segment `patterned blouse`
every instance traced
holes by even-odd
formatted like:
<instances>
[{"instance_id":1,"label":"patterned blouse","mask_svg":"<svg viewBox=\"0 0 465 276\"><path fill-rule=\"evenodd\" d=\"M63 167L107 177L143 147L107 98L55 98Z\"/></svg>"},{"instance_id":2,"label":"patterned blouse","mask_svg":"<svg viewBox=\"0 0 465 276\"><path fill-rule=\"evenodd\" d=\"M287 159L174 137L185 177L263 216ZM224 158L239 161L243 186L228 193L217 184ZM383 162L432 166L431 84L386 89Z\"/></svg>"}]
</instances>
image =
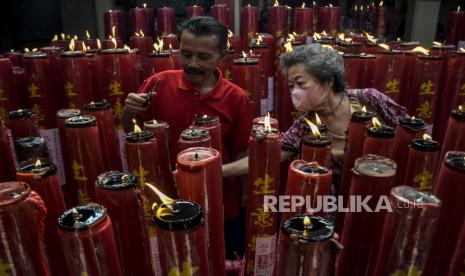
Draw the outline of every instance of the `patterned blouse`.
<instances>
[{"instance_id":1,"label":"patterned blouse","mask_svg":"<svg viewBox=\"0 0 465 276\"><path fill-rule=\"evenodd\" d=\"M378 119L385 124L392 126L396 125L399 118L406 115L406 108L399 105L385 95L375 89L368 88L366 89L348 89L346 92L349 99L351 109L351 113L358 111L364 106L370 111L376 112ZM281 145L282 150L297 153L300 151L301 145L301 141L304 130L303 129L306 124L304 117L310 119L314 118L312 113L308 112L298 118L286 132L282 134ZM340 183L340 178L343 166L343 160L340 160L332 156L333 183L337 188Z\"/></svg>"}]
</instances>

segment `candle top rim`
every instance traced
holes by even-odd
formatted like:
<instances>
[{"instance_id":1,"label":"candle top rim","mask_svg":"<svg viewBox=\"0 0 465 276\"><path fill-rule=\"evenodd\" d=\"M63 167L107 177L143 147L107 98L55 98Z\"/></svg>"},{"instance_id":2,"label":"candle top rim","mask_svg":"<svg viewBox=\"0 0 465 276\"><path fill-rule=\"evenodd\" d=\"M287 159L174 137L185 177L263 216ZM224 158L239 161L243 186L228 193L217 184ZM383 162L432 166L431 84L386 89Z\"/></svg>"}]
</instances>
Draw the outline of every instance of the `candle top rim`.
<instances>
[{"instance_id":1,"label":"candle top rim","mask_svg":"<svg viewBox=\"0 0 465 276\"><path fill-rule=\"evenodd\" d=\"M31 109L21 109L17 110L9 111L8 114L9 119L18 119L27 118L31 118L37 113L33 110Z\"/></svg>"},{"instance_id":2,"label":"candle top rim","mask_svg":"<svg viewBox=\"0 0 465 276\"><path fill-rule=\"evenodd\" d=\"M438 49L454 49L456 48L455 45L451 45L447 44L445 45L435 45L431 46L431 48Z\"/></svg>"},{"instance_id":3,"label":"candle top rim","mask_svg":"<svg viewBox=\"0 0 465 276\"><path fill-rule=\"evenodd\" d=\"M115 48L117 49L112 48L110 49L101 49L99 52L99 54L109 55L112 54L128 54L130 51L128 49L120 48Z\"/></svg>"},{"instance_id":4,"label":"candle top rim","mask_svg":"<svg viewBox=\"0 0 465 276\"><path fill-rule=\"evenodd\" d=\"M26 137L22 137L15 140L15 145L21 145L21 147L29 148L33 148L39 145L45 145L45 140L43 137L33 136L28 136Z\"/></svg>"},{"instance_id":5,"label":"candle top rim","mask_svg":"<svg viewBox=\"0 0 465 276\"><path fill-rule=\"evenodd\" d=\"M139 142L146 142L151 140L154 138L154 134L150 131L146 130L144 130L140 132L131 132L127 133L125 137L125 141L130 142L136 143Z\"/></svg>"},{"instance_id":6,"label":"candle top rim","mask_svg":"<svg viewBox=\"0 0 465 276\"><path fill-rule=\"evenodd\" d=\"M460 109L456 108L451 111L451 116L455 118L456 119L462 120L465 119L465 108L464 111L460 111Z\"/></svg>"},{"instance_id":7,"label":"candle top rim","mask_svg":"<svg viewBox=\"0 0 465 276\"><path fill-rule=\"evenodd\" d=\"M48 54L47 53L39 52L29 52L31 53L27 53L23 55L24 58L29 59L43 59L48 58Z\"/></svg>"},{"instance_id":8,"label":"candle top rim","mask_svg":"<svg viewBox=\"0 0 465 276\"><path fill-rule=\"evenodd\" d=\"M148 128L152 128L161 127L165 128L169 127L169 126L166 121L159 120L155 120L156 122L156 124L154 124L154 119L151 120L145 121L144 122L144 127Z\"/></svg>"},{"instance_id":9,"label":"candle top rim","mask_svg":"<svg viewBox=\"0 0 465 276\"><path fill-rule=\"evenodd\" d=\"M321 132L319 133L326 132L328 131L328 129L327 125L322 123L321 125L317 125L318 129ZM303 127L304 132L311 133L311 128L308 124L304 124Z\"/></svg>"},{"instance_id":10,"label":"candle top rim","mask_svg":"<svg viewBox=\"0 0 465 276\"><path fill-rule=\"evenodd\" d=\"M341 40L337 40L336 44L337 43L340 47L341 46L349 48L357 48L361 47L362 43L357 41L350 41L350 42L342 40L341 42Z\"/></svg>"},{"instance_id":11,"label":"candle top rim","mask_svg":"<svg viewBox=\"0 0 465 276\"><path fill-rule=\"evenodd\" d=\"M107 190L121 190L139 187L139 183L137 179L133 174L129 173L124 173L117 171L109 171L99 175L97 178L98 187Z\"/></svg>"},{"instance_id":12,"label":"candle top rim","mask_svg":"<svg viewBox=\"0 0 465 276\"><path fill-rule=\"evenodd\" d=\"M401 202L408 203L410 207L417 208L440 207L441 205L441 200L433 194L427 191L423 191L416 187L406 186L396 186L391 189L390 194L391 198Z\"/></svg>"},{"instance_id":13,"label":"candle top rim","mask_svg":"<svg viewBox=\"0 0 465 276\"><path fill-rule=\"evenodd\" d=\"M294 160L291 164L290 166L296 170L298 172L305 175L324 175L330 173L331 171L327 168L320 165L316 162L307 162L304 160Z\"/></svg>"},{"instance_id":14,"label":"candle top rim","mask_svg":"<svg viewBox=\"0 0 465 276\"><path fill-rule=\"evenodd\" d=\"M321 242L329 239L333 236L334 232L334 225L330 222L320 217L316 216L297 215L286 220L281 228L282 233L288 237L296 240L301 243L316 242ZM307 230L307 235L304 234L304 222L305 216L309 218L311 222L311 226Z\"/></svg>"},{"instance_id":15,"label":"candle top rim","mask_svg":"<svg viewBox=\"0 0 465 276\"><path fill-rule=\"evenodd\" d=\"M71 232L77 231L81 231L89 229L103 221L107 215L107 211L105 207L99 204L95 203L90 203L86 205L80 205L73 208L69 209L62 213L58 219L58 225L60 229Z\"/></svg>"},{"instance_id":16,"label":"candle top rim","mask_svg":"<svg viewBox=\"0 0 465 276\"><path fill-rule=\"evenodd\" d=\"M387 178L391 177L395 175L397 166L395 162L388 158L371 154L366 155L356 159L355 164L353 169L354 173L356 172L364 176L379 178Z\"/></svg>"},{"instance_id":17,"label":"candle top rim","mask_svg":"<svg viewBox=\"0 0 465 276\"><path fill-rule=\"evenodd\" d=\"M109 109L111 107L111 103L108 102L104 100L105 101L101 101L95 102L87 103L83 105L83 109L89 111L97 111Z\"/></svg>"},{"instance_id":18,"label":"candle top rim","mask_svg":"<svg viewBox=\"0 0 465 276\"><path fill-rule=\"evenodd\" d=\"M363 122L371 120L375 115L375 113L369 110L365 111L367 112L360 111L356 111L352 113L351 117L351 121Z\"/></svg>"},{"instance_id":19,"label":"candle top rim","mask_svg":"<svg viewBox=\"0 0 465 276\"><path fill-rule=\"evenodd\" d=\"M65 123L66 127L73 128L82 128L91 127L96 125L96 119L94 116L90 115L81 115L77 116L71 117L65 120Z\"/></svg>"},{"instance_id":20,"label":"candle top rim","mask_svg":"<svg viewBox=\"0 0 465 276\"><path fill-rule=\"evenodd\" d=\"M20 201L24 200L31 192L30 186L26 183L17 181L6 182L0 183L0 208L4 207L8 207L8 206Z\"/></svg>"},{"instance_id":21,"label":"candle top rim","mask_svg":"<svg viewBox=\"0 0 465 276\"><path fill-rule=\"evenodd\" d=\"M71 118L69 117L77 116L81 114L81 111L78 109L61 109L57 111L57 117L62 118Z\"/></svg>"},{"instance_id":22,"label":"candle top rim","mask_svg":"<svg viewBox=\"0 0 465 276\"><path fill-rule=\"evenodd\" d=\"M67 51L62 53L61 52L60 57L64 58L79 57L84 57L86 54L86 52L82 51Z\"/></svg>"},{"instance_id":23,"label":"candle top rim","mask_svg":"<svg viewBox=\"0 0 465 276\"><path fill-rule=\"evenodd\" d=\"M455 151L450 151L446 153L445 161L444 162L445 166L452 170L457 171L465 172L465 152Z\"/></svg>"},{"instance_id":24,"label":"candle top rim","mask_svg":"<svg viewBox=\"0 0 465 276\"><path fill-rule=\"evenodd\" d=\"M320 133L321 135L319 136L315 135L312 133L308 133L304 135L302 139L305 145L319 146L321 147L329 145L332 143L332 137L330 134L326 133Z\"/></svg>"},{"instance_id":25,"label":"candle top rim","mask_svg":"<svg viewBox=\"0 0 465 276\"><path fill-rule=\"evenodd\" d=\"M402 127L407 128L414 131L420 131L426 129L426 125L424 121L420 118L415 118L413 121L411 117L403 117L399 119L398 124Z\"/></svg>"},{"instance_id":26,"label":"candle top rim","mask_svg":"<svg viewBox=\"0 0 465 276\"><path fill-rule=\"evenodd\" d=\"M149 56L147 57L169 57L171 54L165 50L164 50L160 52L154 51L153 51L147 55Z\"/></svg>"},{"instance_id":27,"label":"candle top rim","mask_svg":"<svg viewBox=\"0 0 465 276\"><path fill-rule=\"evenodd\" d=\"M465 52L459 51L454 51L450 54L453 56L459 55L460 56L465 56Z\"/></svg>"},{"instance_id":28,"label":"candle top rim","mask_svg":"<svg viewBox=\"0 0 465 276\"><path fill-rule=\"evenodd\" d=\"M382 125L381 127L373 127L373 126L368 128L367 133L368 136L376 138L394 138L395 134L394 128L391 127L386 125Z\"/></svg>"},{"instance_id":29,"label":"candle top rim","mask_svg":"<svg viewBox=\"0 0 465 276\"><path fill-rule=\"evenodd\" d=\"M233 62L234 64L239 65L243 65L258 64L259 62L258 58L250 57L246 57L248 58L240 57L242 58L234 59Z\"/></svg>"},{"instance_id":30,"label":"candle top rim","mask_svg":"<svg viewBox=\"0 0 465 276\"><path fill-rule=\"evenodd\" d=\"M417 139L413 139L411 142L411 144L412 148L419 151L434 152L439 151L441 146L439 142L432 140Z\"/></svg>"},{"instance_id":31,"label":"candle top rim","mask_svg":"<svg viewBox=\"0 0 465 276\"><path fill-rule=\"evenodd\" d=\"M258 45L255 41L255 43L251 43L249 44L249 48L254 49L256 49L269 48L269 47L268 43L264 43L262 42L259 44Z\"/></svg>"},{"instance_id":32,"label":"candle top rim","mask_svg":"<svg viewBox=\"0 0 465 276\"><path fill-rule=\"evenodd\" d=\"M398 55L402 54L402 51L393 49L386 50L388 49L383 49L381 50L380 50L377 52L381 54L394 55L394 54Z\"/></svg>"},{"instance_id":33,"label":"candle top rim","mask_svg":"<svg viewBox=\"0 0 465 276\"><path fill-rule=\"evenodd\" d=\"M19 163L17 172L20 173L30 173L35 175L39 175L44 177L46 176L53 175L57 170L56 165L52 162L49 160L42 157L38 157L40 158L30 159ZM37 167L35 164L39 159L41 163L40 167Z\"/></svg>"},{"instance_id":34,"label":"candle top rim","mask_svg":"<svg viewBox=\"0 0 465 276\"><path fill-rule=\"evenodd\" d=\"M188 148L182 151L177 154L177 158L178 165L186 165L190 168L194 168L196 164L200 164L197 162L201 162L203 163L214 159L221 155L220 154L216 149L204 147L191 147L193 148Z\"/></svg>"},{"instance_id":35,"label":"candle top rim","mask_svg":"<svg viewBox=\"0 0 465 276\"><path fill-rule=\"evenodd\" d=\"M219 123L220 121L218 116L207 116L206 118L202 116L195 118L194 122L196 126L201 126L206 125L217 122Z\"/></svg>"},{"instance_id":36,"label":"candle top rim","mask_svg":"<svg viewBox=\"0 0 465 276\"><path fill-rule=\"evenodd\" d=\"M181 133L180 138L183 140L187 140L189 141L203 139L210 137L208 130L202 128L196 127L191 127L187 129L186 129Z\"/></svg>"},{"instance_id":37,"label":"candle top rim","mask_svg":"<svg viewBox=\"0 0 465 276\"><path fill-rule=\"evenodd\" d=\"M400 47L401 46L405 46L420 45L420 42L416 41L403 41L399 42Z\"/></svg>"},{"instance_id":38,"label":"candle top rim","mask_svg":"<svg viewBox=\"0 0 465 276\"><path fill-rule=\"evenodd\" d=\"M422 54L418 55L419 60L420 59L431 60L442 60L443 58L442 56L434 55L427 55Z\"/></svg>"},{"instance_id":39,"label":"candle top rim","mask_svg":"<svg viewBox=\"0 0 465 276\"><path fill-rule=\"evenodd\" d=\"M359 58L366 58L364 59L372 58L376 58L376 56L372 54L369 54L363 53L359 55Z\"/></svg>"},{"instance_id":40,"label":"candle top rim","mask_svg":"<svg viewBox=\"0 0 465 276\"><path fill-rule=\"evenodd\" d=\"M155 222L157 226L164 230L173 231L181 231L191 229L200 226L204 224L203 211L202 207L197 203L184 200L177 200L171 204L161 204L159 208L155 212Z\"/></svg>"},{"instance_id":41,"label":"candle top rim","mask_svg":"<svg viewBox=\"0 0 465 276\"><path fill-rule=\"evenodd\" d=\"M279 137L279 131L276 129L272 127L271 129L266 129L264 125L254 125L251 132L252 137L256 138L259 141L269 138L273 139L277 137Z\"/></svg>"}]
</instances>

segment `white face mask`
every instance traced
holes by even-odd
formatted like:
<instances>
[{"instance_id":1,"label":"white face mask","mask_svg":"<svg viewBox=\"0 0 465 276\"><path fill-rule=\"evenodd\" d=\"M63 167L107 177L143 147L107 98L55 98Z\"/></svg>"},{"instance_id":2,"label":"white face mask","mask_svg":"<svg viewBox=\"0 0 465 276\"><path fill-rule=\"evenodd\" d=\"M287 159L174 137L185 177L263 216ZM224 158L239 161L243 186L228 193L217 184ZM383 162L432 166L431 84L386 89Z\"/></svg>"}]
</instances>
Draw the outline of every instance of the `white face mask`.
<instances>
[{"instance_id":1,"label":"white face mask","mask_svg":"<svg viewBox=\"0 0 465 276\"><path fill-rule=\"evenodd\" d=\"M322 95L323 96L318 96L317 90L319 86L319 83L316 87L312 87L305 89L294 87L291 92L291 95L293 104L298 111L304 112L308 112L313 110L322 103L324 99L327 95L329 91Z\"/></svg>"}]
</instances>

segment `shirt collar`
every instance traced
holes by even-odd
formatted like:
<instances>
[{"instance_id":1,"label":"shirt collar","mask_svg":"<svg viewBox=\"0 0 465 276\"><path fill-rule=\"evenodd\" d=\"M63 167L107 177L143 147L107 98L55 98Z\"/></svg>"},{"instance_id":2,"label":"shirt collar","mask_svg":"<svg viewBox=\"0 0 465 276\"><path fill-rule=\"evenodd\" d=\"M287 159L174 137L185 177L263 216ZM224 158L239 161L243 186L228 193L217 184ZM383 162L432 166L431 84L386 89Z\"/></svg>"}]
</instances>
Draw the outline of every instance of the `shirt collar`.
<instances>
[{"instance_id":1,"label":"shirt collar","mask_svg":"<svg viewBox=\"0 0 465 276\"><path fill-rule=\"evenodd\" d=\"M217 67L214 72L215 75L218 79L216 84L212 90L207 94L202 97L210 97L216 99L220 99L224 94L224 89L222 89L223 81L223 76L221 70ZM183 70L182 72L182 76L179 80L178 87L185 92L197 92L197 91L185 77L185 74Z\"/></svg>"}]
</instances>

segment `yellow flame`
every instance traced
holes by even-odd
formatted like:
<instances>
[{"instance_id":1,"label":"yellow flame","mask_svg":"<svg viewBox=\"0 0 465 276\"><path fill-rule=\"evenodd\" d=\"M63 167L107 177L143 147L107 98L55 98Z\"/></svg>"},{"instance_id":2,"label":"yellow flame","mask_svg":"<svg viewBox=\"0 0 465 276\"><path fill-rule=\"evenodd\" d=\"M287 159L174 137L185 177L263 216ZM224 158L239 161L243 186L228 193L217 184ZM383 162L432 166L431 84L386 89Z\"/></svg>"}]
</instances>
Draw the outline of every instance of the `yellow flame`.
<instances>
[{"instance_id":1,"label":"yellow flame","mask_svg":"<svg viewBox=\"0 0 465 276\"><path fill-rule=\"evenodd\" d=\"M143 3L143 7L146 8L147 8L147 3Z\"/></svg>"},{"instance_id":2,"label":"yellow flame","mask_svg":"<svg viewBox=\"0 0 465 276\"><path fill-rule=\"evenodd\" d=\"M396 42L401 42L401 38L399 37L398 36L396 40L398 41Z\"/></svg>"},{"instance_id":3,"label":"yellow flame","mask_svg":"<svg viewBox=\"0 0 465 276\"><path fill-rule=\"evenodd\" d=\"M307 216L305 216L303 222L304 226L308 226L312 224L310 218Z\"/></svg>"},{"instance_id":4,"label":"yellow flame","mask_svg":"<svg viewBox=\"0 0 465 276\"><path fill-rule=\"evenodd\" d=\"M328 36L325 30L323 30L321 34L325 37L327 37Z\"/></svg>"},{"instance_id":5,"label":"yellow flame","mask_svg":"<svg viewBox=\"0 0 465 276\"><path fill-rule=\"evenodd\" d=\"M230 38L234 36L234 34L229 28L228 30L228 38Z\"/></svg>"},{"instance_id":6,"label":"yellow flame","mask_svg":"<svg viewBox=\"0 0 465 276\"><path fill-rule=\"evenodd\" d=\"M354 10L357 11L358 10L358 6L356 5L355 4Z\"/></svg>"},{"instance_id":7,"label":"yellow flame","mask_svg":"<svg viewBox=\"0 0 465 276\"><path fill-rule=\"evenodd\" d=\"M318 33L314 33L313 38L315 40L319 40L323 37Z\"/></svg>"},{"instance_id":8,"label":"yellow flame","mask_svg":"<svg viewBox=\"0 0 465 276\"><path fill-rule=\"evenodd\" d=\"M152 121L154 125L158 125L158 123L156 119L153 119Z\"/></svg>"},{"instance_id":9,"label":"yellow flame","mask_svg":"<svg viewBox=\"0 0 465 276\"><path fill-rule=\"evenodd\" d=\"M172 46L170 42L169 46L169 50L172 51Z\"/></svg>"},{"instance_id":10,"label":"yellow flame","mask_svg":"<svg viewBox=\"0 0 465 276\"><path fill-rule=\"evenodd\" d=\"M116 37L116 26L112 26L112 32L111 30L112 36L112 37Z\"/></svg>"},{"instance_id":11,"label":"yellow flame","mask_svg":"<svg viewBox=\"0 0 465 276\"><path fill-rule=\"evenodd\" d=\"M305 2L303 2L301 8L305 8Z\"/></svg>"},{"instance_id":12,"label":"yellow flame","mask_svg":"<svg viewBox=\"0 0 465 276\"><path fill-rule=\"evenodd\" d=\"M56 42L54 41L58 41L58 36L59 35L55 34L52 40L52 41Z\"/></svg>"},{"instance_id":13,"label":"yellow flame","mask_svg":"<svg viewBox=\"0 0 465 276\"><path fill-rule=\"evenodd\" d=\"M37 52L38 50L38 48L34 48L33 47L32 52Z\"/></svg>"},{"instance_id":14,"label":"yellow flame","mask_svg":"<svg viewBox=\"0 0 465 276\"><path fill-rule=\"evenodd\" d=\"M421 53L425 55L429 55L429 50L426 49L420 46L416 47L411 51L413 52L417 52Z\"/></svg>"},{"instance_id":15,"label":"yellow flame","mask_svg":"<svg viewBox=\"0 0 465 276\"><path fill-rule=\"evenodd\" d=\"M247 55L243 50L242 52L242 57L245 59L247 59Z\"/></svg>"},{"instance_id":16,"label":"yellow flame","mask_svg":"<svg viewBox=\"0 0 465 276\"><path fill-rule=\"evenodd\" d=\"M264 119L264 125L265 131L271 131L272 127L271 129L270 114L269 112L268 112Z\"/></svg>"},{"instance_id":17,"label":"yellow flame","mask_svg":"<svg viewBox=\"0 0 465 276\"><path fill-rule=\"evenodd\" d=\"M360 8L361 11L365 10L364 9L363 5L361 5Z\"/></svg>"},{"instance_id":18,"label":"yellow flame","mask_svg":"<svg viewBox=\"0 0 465 276\"><path fill-rule=\"evenodd\" d=\"M288 41L288 42L284 44L285 49L286 53L289 53L293 51L292 43Z\"/></svg>"},{"instance_id":19,"label":"yellow flame","mask_svg":"<svg viewBox=\"0 0 465 276\"><path fill-rule=\"evenodd\" d=\"M382 0L379 4L380 7L383 6L383 5L384 4Z\"/></svg>"},{"instance_id":20,"label":"yellow flame","mask_svg":"<svg viewBox=\"0 0 465 276\"><path fill-rule=\"evenodd\" d=\"M322 123L321 122L320 117L319 117L317 112L315 112L315 120L317 125L320 126L321 126Z\"/></svg>"},{"instance_id":21,"label":"yellow flame","mask_svg":"<svg viewBox=\"0 0 465 276\"><path fill-rule=\"evenodd\" d=\"M144 37L145 35L143 31L141 29L139 32L141 37Z\"/></svg>"},{"instance_id":22,"label":"yellow flame","mask_svg":"<svg viewBox=\"0 0 465 276\"><path fill-rule=\"evenodd\" d=\"M76 35L75 35L72 37L76 40L78 40L78 36Z\"/></svg>"},{"instance_id":23,"label":"yellow flame","mask_svg":"<svg viewBox=\"0 0 465 276\"><path fill-rule=\"evenodd\" d=\"M117 47L117 42L115 38L113 37L112 36L111 40L114 46L114 49L118 48Z\"/></svg>"},{"instance_id":24,"label":"yellow flame","mask_svg":"<svg viewBox=\"0 0 465 276\"><path fill-rule=\"evenodd\" d=\"M367 39L374 44L378 43L377 42L377 39L375 38L368 37Z\"/></svg>"},{"instance_id":25,"label":"yellow flame","mask_svg":"<svg viewBox=\"0 0 465 276\"><path fill-rule=\"evenodd\" d=\"M433 43L434 46L442 46L443 44L439 42L435 41Z\"/></svg>"},{"instance_id":26,"label":"yellow flame","mask_svg":"<svg viewBox=\"0 0 465 276\"><path fill-rule=\"evenodd\" d=\"M88 30L85 31L85 32L87 39L91 39L90 34Z\"/></svg>"},{"instance_id":27,"label":"yellow flame","mask_svg":"<svg viewBox=\"0 0 465 276\"><path fill-rule=\"evenodd\" d=\"M175 202L175 200L162 193L162 192L153 185L149 183L143 183L152 190L159 198L162 202L164 204L171 204Z\"/></svg>"},{"instance_id":28,"label":"yellow flame","mask_svg":"<svg viewBox=\"0 0 465 276\"><path fill-rule=\"evenodd\" d=\"M60 34L62 40L65 40L66 39L66 35L63 33Z\"/></svg>"},{"instance_id":29,"label":"yellow flame","mask_svg":"<svg viewBox=\"0 0 465 276\"><path fill-rule=\"evenodd\" d=\"M295 41L295 35L290 33L289 32L287 40L288 42L292 42Z\"/></svg>"},{"instance_id":30,"label":"yellow flame","mask_svg":"<svg viewBox=\"0 0 465 276\"><path fill-rule=\"evenodd\" d=\"M348 42L350 42L348 43L352 42L352 38L347 38L343 41Z\"/></svg>"},{"instance_id":31,"label":"yellow flame","mask_svg":"<svg viewBox=\"0 0 465 276\"><path fill-rule=\"evenodd\" d=\"M382 43L378 45L380 46L380 47L387 50L391 50L390 49L389 45Z\"/></svg>"},{"instance_id":32,"label":"yellow flame","mask_svg":"<svg viewBox=\"0 0 465 276\"><path fill-rule=\"evenodd\" d=\"M140 37L140 34L136 31L134 34L135 37Z\"/></svg>"},{"instance_id":33,"label":"yellow flame","mask_svg":"<svg viewBox=\"0 0 465 276\"><path fill-rule=\"evenodd\" d=\"M279 6L279 1L277 0L275 0L274 5L275 6Z\"/></svg>"},{"instance_id":34,"label":"yellow flame","mask_svg":"<svg viewBox=\"0 0 465 276\"><path fill-rule=\"evenodd\" d=\"M134 131L135 133L139 133L142 132L141 128L136 124L138 123L134 123Z\"/></svg>"},{"instance_id":35,"label":"yellow flame","mask_svg":"<svg viewBox=\"0 0 465 276\"><path fill-rule=\"evenodd\" d=\"M333 6L330 2L329 7L333 7Z\"/></svg>"},{"instance_id":36,"label":"yellow flame","mask_svg":"<svg viewBox=\"0 0 465 276\"><path fill-rule=\"evenodd\" d=\"M344 40L345 38L345 34L344 33L340 33L339 32L338 37L340 40Z\"/></svg>"},{"instance_id":37,"label":"yellow flame","mask_svg":"<svg viewBox=\"0 0 465 276\"><path fill-rule=\"evenodd\" d=\"M318 136L316 137L321 137L321 133L319 131L318 127L314 124L308 119L304 117L304 119L311 129L313 135Z\"/></svg>"},{"instance_id":38,"label":"yellow flame","mask_svg":"<svg viewBox=\"0 0 465 276\"><path fill-rule=\"evenodd\" d=\"M367 112L366 106L363 106L362 108L362 112L365 113Z\"/></svg>"},{"instance_id":39,"label":"yellow flame","mask_svg":"<svg viewBox=\"0 0 465 276\"><path fill-rule=\"evenodd\" d=\"M75 47L75 40L73 39L72 38L69 44L69 47L70 51L74 51Z\"/></svg>"},{"instance_id":40,"label":"yellow flame","mask_svg":"<svg viewBox=\"0 0 465 276\"><path fill-rule=\"evenodd\" d=\"M109 9L110 14L112 11L112 9Z\"/></svg>"},{"instance_id":41,"label":"yellow flame","mask_svg":"<svg viewBox=\"0 0 465 276\"><path fill-rule=\"evenodd\" d=\"M97 47L99 49L101 49L101 42L99 38L96 39Z\"/></svg>"},{"instance_id":42,"label":"yellow flame","mask_svg":"<svg viewBox=\"0 0 465 276\"><path fill-rule=\"evenodd\" d=\"M129 46L125 44L124 46L124 50L125 49L129 51L131 50Z\"/></svg>"},{"instance_id":43,"label":"yellow flame","mask_svg":"<svg viewBox=\"0 0 465 276\"><path fill-rule=\"evenodd\" d=\"M429 135L425 133L424 135L423 133L423 140L432 141L432 137Z\"/></svg>"},{"instance_id":44,"label":"yellow flame","mask_svg":"<svg viewBox=\"0 0 465 276\"><path fill-rule=\"evenodd\" d=\"M35 163L34 167L39 168L37 167L41 167L42 164L39 158L38 157Z\"/></svg>"},{"instance_id":45,"label":"yellow flame","mask_svg":"<svg viewBox=\"0 0 465 276\"><path fill-rule=\"evenodd\" d=\"M331 45L327 45L325 44L320 47L325 48L327 48L334 51L334 49Z\"/></svg>"},{"instance_id":46,"label":"yellow flame","mask_svg":"<svg viewBox=\"0 0 465 276\"><path fill-rule=\"evenodd\" d=\"M261 44L263 40L262 35L259 34L256 41L256 44L259 45Z\"/></svg>"},{"instance_id":47,"label":"yellow flame","mask_svg":"<svg viewBox=\"0 0 465 276\"><path fill-rule=\"evenodd\" d=\"M382 125L379 120L375 117L372 118L372 123L373 127L378 128L382 126Z\"/></svg>"},{"instance_id":48,"label":"yellow flame","mask_svg":"<svg viewBox=\"0 0 465 276\"><path fill-rule=\"evenodd\" d=\"M459 51L461 52L465 52L465 48L460 48Z\"/></svg>"},{"instance_id":49,"label":"yellow flame","mask_svg":"<svg viewBox=\"0 0 465 276\"><path fill-rule=\"evenodd\" d=\"M82 47L83 51L85 51L90 47L86 47L86 45L84 41L82 41Z\"/></svg>"},{"instance_id":50,"label":"yellow flame","mask_svg":"<svg viewBox=\"0 0 465 276\"><path fill-rule=\"evenodd\" d=\"M460 104L458 108L460 112L463 112L464 111L464 107L461 105Z\"/></svg>"},{"instance_id":51,"label":"yellow flame","mask_svg":"<svg viewBox=\"0 0 465 276\"><path fill-rule=\"evenodd\" d=\"M457 12L460 12L461 9L460 4L457 8Z\"/></svg>"},{"instance_id":52,"label":"yellow flame","mask_svg":"<svg viewBox=\"0 0 465 276\"><path fill-rule=\"evenodd\" d=\"M29 53L30 52L29 48L25 48L24 51L25 53Z\"/></svg>"}]
</instances>

